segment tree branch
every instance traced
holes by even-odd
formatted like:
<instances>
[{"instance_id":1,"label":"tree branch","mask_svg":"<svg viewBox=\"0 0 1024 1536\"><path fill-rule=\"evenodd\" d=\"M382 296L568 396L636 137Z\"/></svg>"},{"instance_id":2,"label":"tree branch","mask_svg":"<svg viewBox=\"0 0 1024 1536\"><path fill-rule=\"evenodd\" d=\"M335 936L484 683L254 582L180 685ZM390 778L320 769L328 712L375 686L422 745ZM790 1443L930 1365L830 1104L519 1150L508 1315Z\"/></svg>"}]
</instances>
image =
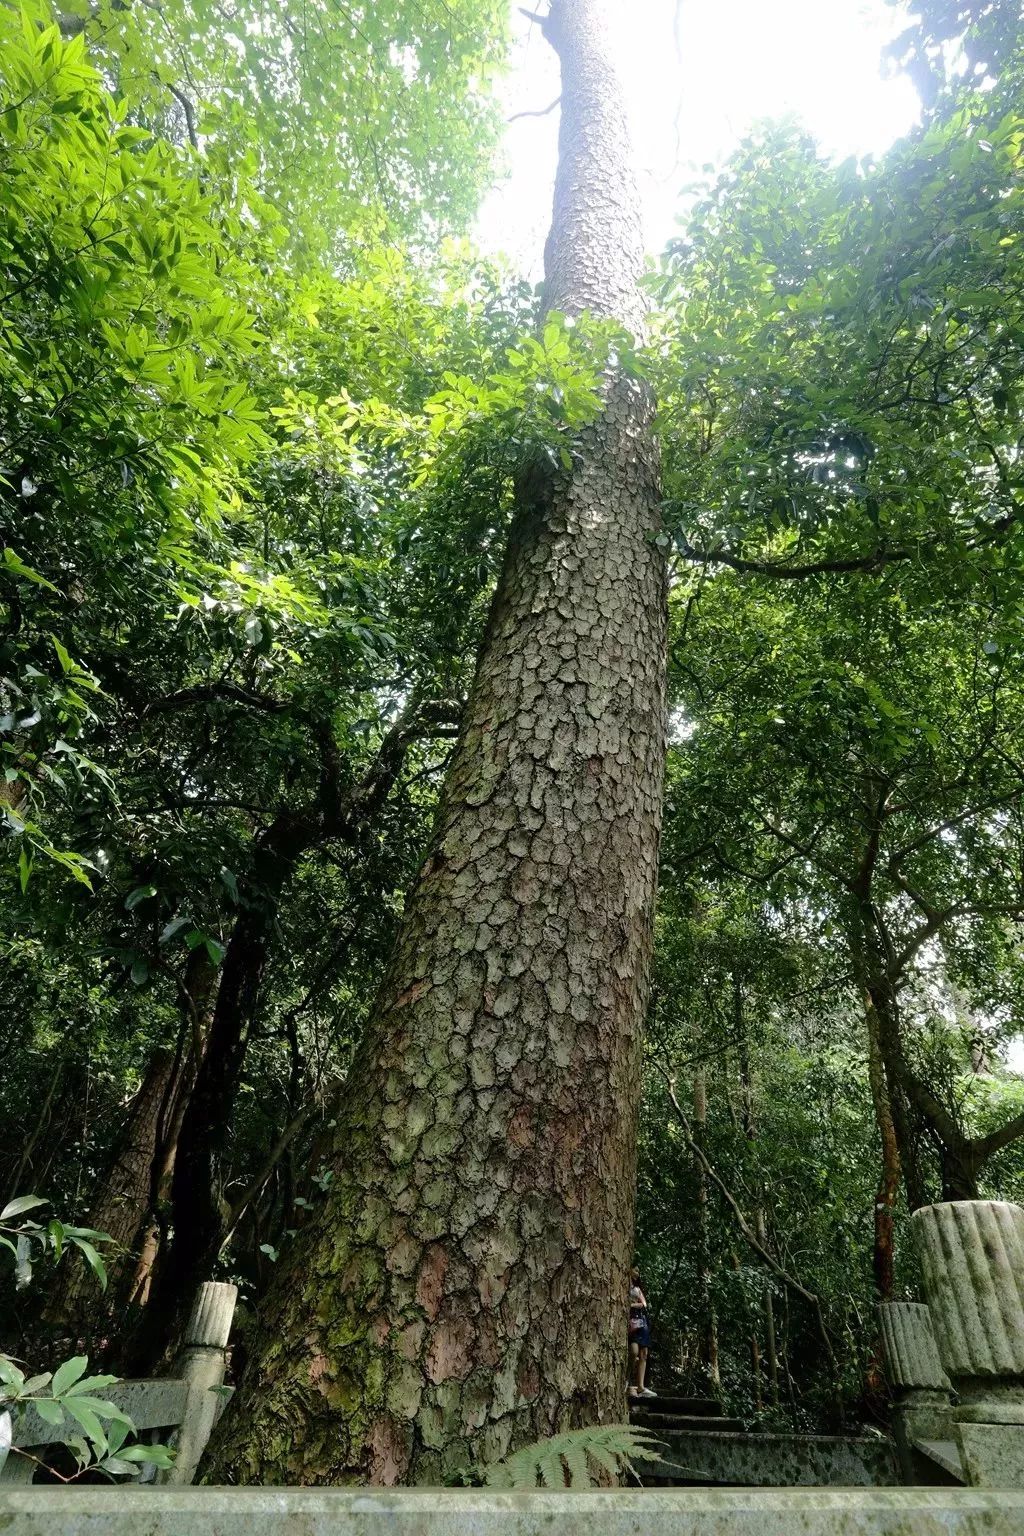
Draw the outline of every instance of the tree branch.
<instances>
[{"instance_id":1,"label":"tree branch","mask_svg":"<svg viewBox=\"0 0 1024 1536\"><path fill-rule=\"evenodd\" d=\"M193 149L199 152L199 144L193 105L186 95L172 83L165 82L168 90L181 106L185 119L187 133Z\"/></svg>"},{"instance_id":2,"label":"tree branch","mask_svg":"<svg viewBox=\"0 0 1024 1536\"><path fill-rule=\"evenodd\" d=\"M225 681L217 684L203 685L182 689L152 701L145 706L142 712L144 717L190 707L195 704L216 703L237 703L267 713L283 713L291 707L289 703L263 694L259 694L233 683Z\"/></svg>"},{"instance_id":3,"label":"tree branch","mask_svg":"<svg viewBox=\"0 0 1024 1536\"><path fill-rule=\"evenodd\" d=\"M511 123L520 119L530 117L543 117L549 115L561 102L561 93L548 106L542 109L530 110L524 110L511 115L506 121Z\"/></svg>"},{"instance_id":4,"label":"tree branch","mask_svg":"<svg viewBox=\"0 0 1024 1536\"><path fill-rule=\"evenodd\" d=\"M972 1149L978 1158L978 1168L997 1152L1014 1141L1024 1136L1024 1114L1021 1114L986 1136L976 1139L971 1143Z\"/></svg>"}]
</instances>

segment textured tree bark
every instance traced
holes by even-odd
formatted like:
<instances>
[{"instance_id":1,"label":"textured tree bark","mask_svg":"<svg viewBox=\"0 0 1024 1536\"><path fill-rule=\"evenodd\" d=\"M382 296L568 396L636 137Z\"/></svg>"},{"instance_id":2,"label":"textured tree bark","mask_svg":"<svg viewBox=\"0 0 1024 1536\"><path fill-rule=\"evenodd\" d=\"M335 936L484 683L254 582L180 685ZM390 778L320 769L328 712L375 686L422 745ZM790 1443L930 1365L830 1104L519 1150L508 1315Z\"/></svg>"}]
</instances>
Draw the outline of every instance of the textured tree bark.
<instances>
[{"instance_id":1,"label":"textured tree bark","mask_svg":"<svg viewBox=\"0 0 1024 1536\"><path fill-rule=\"evenodd\" d=\"M322 1218L302 1230L268 1300L247 1372L215 1438L205 1475L213 1482L424 1482L570 1424L622 1417L625 1380L622 1319L633 1232L638 1043L647 997L664 755L664 566L648 535L657 526L659 476L648 395L633 380L610 379L602 418L578 440L571 474L534 470L524 477L514 527L427 861L410 896L398 942L339 1117L334 1184ZM603 0L557 0L545 29L560 55L563 81L560 159L547 261L547 307L609 316L638 331L642 235Z\"/></svg>"}]
</instances>

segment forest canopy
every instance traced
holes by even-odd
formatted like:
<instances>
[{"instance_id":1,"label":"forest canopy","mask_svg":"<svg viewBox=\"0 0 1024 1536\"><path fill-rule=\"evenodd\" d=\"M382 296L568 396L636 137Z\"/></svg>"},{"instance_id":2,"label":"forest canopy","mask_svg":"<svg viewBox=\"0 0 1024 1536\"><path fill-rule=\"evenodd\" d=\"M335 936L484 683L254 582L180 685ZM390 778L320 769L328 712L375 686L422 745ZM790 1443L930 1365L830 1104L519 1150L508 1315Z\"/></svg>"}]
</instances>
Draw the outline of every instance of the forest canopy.
<instances>
[{"instance_id":1,"label":"forest canopy","mask_svg":"<svg viewBox=\"0 0 1024 1536\"><path fill-rule=\"evenodd\" d=\"M643 264L644 327L624 303L577 300L555 214L546 284L535 285L473 248L473 216L501 167L498 83L510 37L503 0L287 5L30 1L0 8L0 718L1 1204L31 1193L110 1240L102 1293L82 1249L4 1278L0 1348L48 1361L82 1350L122 1371L157 1368L201 1279L232 1279L242 1294L239 1357L274 1398L255 1314L361 1217L344 1179L362 1135L410 1170L409 1232L375 1217L383 1259L340 1264L353 1309L374 1317L386 1269L416 1293L463 1284L444 1245L480 1225L478 1310L539 1316L554 1293L515 1277L530 1238L559 1224L516 1164L473 1220L442 1204L458 1146L472 1187L477 1132L533 1154L574 1074L607 1083L632 1140L609 1184L636 1187L636 1241L665 1365L751 1419L809 1427L885 1417L871 1307L915 1292L908 1212L937 1199L1024 1196L1024 1084L1019 1065L1024 897L1024 481L1024 39L1017 5L927 4L890 53L922 91L921 124L882 156L834 164L793 124L763 124L681 206L680 234ZM456 1328L445 1337L459 1402L440 1394L439 1345L416 1341L378 1390L411 1439L352 1441L343 1475L442 1477L572 1419L571 1392L519 1368L509 1405L480 1320L471 1351ZM581 620L595 552L567 512L619 402L641 447L597 504L623 538L594 611L624 587L651 621L636 649ZM652 871L662 823L648 1003L644 891L624 897L607 945L536 894L563 884L589 912L587 809L605 803L616 868ZM488 656L541 610L522 576L554 527L561 539L552 623L524 644L520 754L550 777L518 782ZM450 1029L422 1081L392 1054L433 990ZM423 917L433 879L458 903L470 865L490 892L469 920ZM580 1128L553 1152L559 1201L594 1184ZM596 1009L616 1007L640 1052L619 1074ZM563 842L548 834L561 773L577 774ZM621 994L593 957L622 933ZM619 736L650 769L633 796ZM667 744L650 707L613 702L667 697ZM317 1437L294 1480L322 1480ZM412 965L433 944L453 958L445 971ZM502 1093L520 1072L533 1121ZM547 685L564 686L565 718L543 710ZM514 949L533 923L544 966Z\"/></svg>"}]
</instances>

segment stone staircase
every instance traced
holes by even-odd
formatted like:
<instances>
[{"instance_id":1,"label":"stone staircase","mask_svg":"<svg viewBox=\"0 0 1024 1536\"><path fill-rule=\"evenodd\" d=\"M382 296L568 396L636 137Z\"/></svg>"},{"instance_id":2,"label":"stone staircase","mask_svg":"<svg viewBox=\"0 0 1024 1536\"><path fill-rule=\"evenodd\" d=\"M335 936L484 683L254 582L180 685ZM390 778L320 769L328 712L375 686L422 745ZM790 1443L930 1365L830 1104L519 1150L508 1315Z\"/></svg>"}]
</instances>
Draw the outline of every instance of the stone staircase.
<instances>
[{"instance_id":1,"label":"stone staircase","mask_svg":"<svg viewBox=\"0 0 1024 1536\"><path fill-rule=\"evenodd\" d=\"M656 1397L632 1399L630 1410L630 1423L658 1431L683 1430L738 1432L743 1430L743 1421L722 1415L722 1403L707 1397L660 1394Z\"/></svg>"},{"instance_id":2,"label":"stone staircase","mask_svg":"<svg viewBox=\"0 0 1024 1536\"><path fill-rule=\"evenodd\" d=\"M830 1436L746 1430L742 1421L724 1415L721 1403L712 1398L667 1394L630 1401L630 1423L652 1431L664 1446L661 1460L641 1463L637 1469L644 1487L797 1487L801 1486L890 1487L899 1482L894 1444L882 1436Z\"/></svg>"}]
</instances>

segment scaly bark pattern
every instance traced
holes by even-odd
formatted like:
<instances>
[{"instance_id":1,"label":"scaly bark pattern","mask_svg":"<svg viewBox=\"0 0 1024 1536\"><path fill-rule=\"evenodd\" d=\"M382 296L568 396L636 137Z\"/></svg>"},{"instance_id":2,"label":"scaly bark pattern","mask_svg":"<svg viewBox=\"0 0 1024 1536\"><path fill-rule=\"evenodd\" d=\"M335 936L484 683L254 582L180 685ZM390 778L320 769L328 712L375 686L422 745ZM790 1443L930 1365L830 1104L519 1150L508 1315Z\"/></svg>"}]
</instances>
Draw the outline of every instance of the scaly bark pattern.
<instances>
[{"instance_id":1,"label":"scaly bark pattern","mask_svg":"<svg viewBox=\"0 0 1024 1536\"><path fill-rule=\"evenodd\" d=\"M633 380L610 380L602 419L578 441L571 475L524 474L518 512L428 859L410 896L397 948L349 1086L337 1136L333 1190L324 1217L304 1230L267 1304L248 1370L216 1438L204 1475L214 1481L423 1483L565 1426L623 1416L625 1288L632 1243L640 1029L646 1005L664 754L664 568L649 537L657 522L659 480L649 398ZM641 235L624 122L600 0L557 0L545 29L561 56L563 84L560 161L548 258L547 307L604 314L638 329Z\"/></svg>"}]
</instances>

